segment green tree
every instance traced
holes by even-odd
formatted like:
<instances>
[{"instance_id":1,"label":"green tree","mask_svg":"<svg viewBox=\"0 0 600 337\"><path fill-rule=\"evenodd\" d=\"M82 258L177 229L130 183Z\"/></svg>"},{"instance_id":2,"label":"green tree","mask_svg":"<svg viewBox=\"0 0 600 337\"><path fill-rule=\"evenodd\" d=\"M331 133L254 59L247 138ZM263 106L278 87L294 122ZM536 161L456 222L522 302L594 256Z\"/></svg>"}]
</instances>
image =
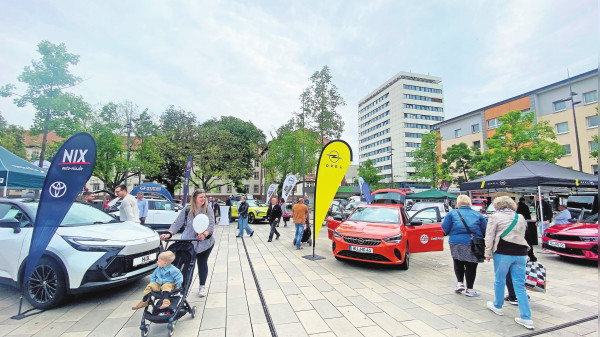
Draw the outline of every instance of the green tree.
<instances>
[{"instance_id":1,"label":"green tree","mask_svg":"<svg viewBox=\"0 0 600 337\"><path fill-rule=\"evenodd\" d=\"M379 182L384 178L380 173L382 172L378 168L374 167L374 163L370 158L364 162L360 164L358 171L358 175L363 178L363 179L369 186L371 190L375 190L381 187L383 185Z\"/></svg>"},{"instance_id":2,"label":"green tree","mask_svg":"<svg viewBox=\"0 0 600 337\"><path fill-rule=\"evenodd\" d=\"M300 96L300 100L304 110L305 116L305 127L317 132L320 136L320 142L324 145L324 138L335 139L340 138L343 132L345 124L341 116L337 111L338 107L345 106L346 104L343 98L339 93L337 88L332 82L332 77L328 66L324 66L320 71L316 71L310 78L311 85L306 88Z\"/></svg>"},{"instance_id":3,"label":"green tree","mask_svg":"<svg viewBox=\"0 0 600 337\"><path fill-rule=\"evenodd\" d=\"M474 146L470 148L466 143L458 143L460 144L455 144L449 147L442 157L445 161L443 162L441 167L442 171L450 174L458 175L458 177L451 179L458 184L477 178L477 171L475 166L481 159L481 153L478 147Z\"/></svg>"},{"instance_id":4,"label":"green tree","mask_svg":"<svg viewBox=\"0 0 600 337\"><path fill-rule=\"evenodd\" d=\"M220 186L232 184L240 189L243 185L242 181L251 177L255 169L253 163L260 159L260 152L265 146L265 134L253 124L231 116L224 116L219 119L213 118L201 124L198 130L199 134L194 147L194 167L192 171L194 175L200 182L203 189L209 190ZM217 180L221 180L219 184L215 184Z\"/></svg>"},{"instance_id":5,"label":"green tree","mask_svg":"<svg viewBox=\"0 0 600 337\"><path fill-rule=\"evenodd\" d=\"M162 160L157 150L156 140L157 132L157 127L152 120L152 116L146 108L137 118L133 129L135 138L132 147L134 155L132 160L130 160L129 167L131 170L133 175L139 175L141 180L141 175L151 176L159 173Z\"/></svg>"},{"instance_id":6,"label":"green tree","mask_svg":"<svg viewBox=\"0 0 600 337\"><path fill-rule=\"evenodd\" d=\"M5 149L22 158L27 160L26 155L26 151L24 139L25 133L24 129L19 126L10 124L9 125L0 112L0 146L4 147Z\"/></svg>"},{"instance_id":7,"label":"green tree","mask_svg":"<svg viewBox=\"0 0 600 337\"><path fill-rule=\"evenodd\" d=\"M272 181L278 183L278 189L277 194L281 196L281 190L286 177L291 174L301 177L297 183L302 184L302 162L303 158L302 149L304 143L304 157L305 173L312 172L315 168L321 148L319 134L313 131L307 130L303 132L301 127L296 119L290 119L287 123L280 127L276 132L275 138L268 143L266 155L261 163L266 172L266 181Z\"/></svg>"},{"instance_id":8,"label":"green tree","mask_svg":"<svg viewBox=\"0 0 600 337\"><path fill-rule=\"evenodd\" d=\"M475 167L486 174L490 174L507 167L521 160L544 161L555 163L559 157L564 154L564 150L561 145L553 141L556 137L555 133L548 121L541 121L534 123L535 116L534 112L528 112L523 114L521 111L515 110L507 113L498 119L503 124L496 129L494 134L486 142L488 149L482 156L482 160Z\"/></svg>"},{"instance_id":9,"label":"green tree","mask_svg":"<svg viewBox=\"0 0 600 337\"><path fill-rule=\"evenodd\" d=\"M164 185L171 194L174 194L175 187L183 182L184 178L186 163L189 155L193 154L194 149L194 145L198 137L198 127L196 118L192 113L180 108L176 108L171 105L164 110L159 119L159 129L160 133L155 139L156 148L162 161L156 174L147 176L148 179L154 180Z\"/></svg>"},{"instance_id":10,"label":"green tree","mask_svg":"<svg viewBox=\"0 0 600 337\"><path fill-rule=\"evenodd\" d=\"M33 61L31 66L26 66L17 79L29 86L21 96L14 93L16 87L12 84L7 84L0 88L0 96L7 97L17 95L14 101L17 106L22 107L30 104L37 110L32 130L41 130L43 134L40 158L40 166L45 157L47 133L52 129L51 121L56 118L63 118L67 121L72 120L71 116L74 110L84 106L80 97L76 97L62 91L78 84L82 79L70 73L69 67L79 62L79 55L68 53L65 43L57 45L47 41L42 41L37 46L37 50L41 56L41 60Z\"/></svg>"},{"instance_id":11,"label":"green tree","mask_svg":"<svg viewBox=\"0 0 600 337\"><path fill-rule=\"evenodd\" d=\"M413 152L414 161L412 165L415 167L415 174L413 177L418 179L427 181L432 188L437 187L438 181L443 175L441 170L440 159L438 153L438 141L441 140L436 131L432 131L429 133L424 135L421 139L421 147Z\"/></svg>"}]
</instances>

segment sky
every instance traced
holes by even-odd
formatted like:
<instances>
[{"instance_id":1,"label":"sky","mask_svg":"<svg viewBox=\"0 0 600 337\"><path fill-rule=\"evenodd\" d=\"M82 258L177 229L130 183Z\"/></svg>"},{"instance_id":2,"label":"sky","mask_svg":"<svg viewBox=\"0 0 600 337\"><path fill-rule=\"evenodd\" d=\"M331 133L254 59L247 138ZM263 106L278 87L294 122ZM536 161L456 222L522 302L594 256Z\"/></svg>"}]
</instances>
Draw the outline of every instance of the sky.
<instances>
[{"instance_id":1,"label":"sky","mask_svg":"<svg viewBox=\"0 0 600 337\"><path fill-rule=\"evenodd\" d=\"M357 102L401 70L442 77L446 119L451 118L566 78L567 68L573 76L598 67L598 2L594 0L557 0L483 1L470 0L376 1L316 1L312 0L270 1L22 1L0 0L0 85L14 83L20 93L27 88L16 80L24 67L39 57L35 46L42 40L66 44L68 51L80 56L80 63L70 70L85 81L70 90L97 108L108 102L130 101L158 116L169 104L193 112L200 122L227 114L252 122L270 138L272 133L301 109L299 94L310 85L309 76L328 65L334 82L347 105L337 108L346 123L342 138L352 145L356 163L358 155ZM31 107L17 108L9 98L0 98L0 112L9 123L30 128L35 112Z\"/></svg>"}]
</instances>

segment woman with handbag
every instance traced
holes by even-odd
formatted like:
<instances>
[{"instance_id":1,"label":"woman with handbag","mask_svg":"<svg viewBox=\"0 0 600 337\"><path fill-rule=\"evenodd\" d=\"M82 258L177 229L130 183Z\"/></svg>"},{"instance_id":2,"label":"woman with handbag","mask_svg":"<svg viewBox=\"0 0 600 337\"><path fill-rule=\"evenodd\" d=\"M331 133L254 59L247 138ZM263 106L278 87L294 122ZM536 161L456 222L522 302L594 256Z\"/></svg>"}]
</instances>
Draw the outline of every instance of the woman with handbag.
<instances>
[{"instance_id":1,"label":"woman with handbag","mask_svg":"<svg viewBox=\"0 0 600 337\"><path fill-rule=\"evenodd\" d=\"M514 200L506 196L494 198L493 204L496 210L494 214L490 215L485 238L485 257L488 262L493 258L494 262L495 280L494 284L495 298L494 302L488 301L486 307L498 315L503 315L502 307L504 303L504 290L507 272L511 272L512 281L518 302L520 317L515 317L515 322L529 329L534 329L529 302L525 288L525 270L529 247L525 238L527 223L522 215L516 213L517 206Z\"/></svg>"},{"instance_id":2,"label":"woman with handbag","mask_svg":"<svg viewBox=\"0 0 600 337\"><path fill-rule=\"evenodd\" d=\"M487 223L482 214L476 211L471 208L471 199L466 195L459 195L457 199L457 209L450 211L446 216L442 224L442 228L445 234L449 236L449 242L451 254L454 262L454 269L457 281L455 292L461 294L464 290L466 296L473 297L479 296L479 292L473 289L478 264L484 261L483 251L484 247L483 239ZM464 283L466 277L466 288Z\"/></svg>"}]
</instances>

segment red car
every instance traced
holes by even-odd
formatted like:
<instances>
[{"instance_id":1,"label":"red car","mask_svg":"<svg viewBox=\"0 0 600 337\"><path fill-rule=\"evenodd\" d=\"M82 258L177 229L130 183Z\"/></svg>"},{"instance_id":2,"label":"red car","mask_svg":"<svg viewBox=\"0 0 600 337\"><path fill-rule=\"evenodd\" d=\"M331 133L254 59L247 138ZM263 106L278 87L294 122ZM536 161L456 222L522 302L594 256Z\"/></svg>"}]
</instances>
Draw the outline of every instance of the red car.
<instances>
[{"instance_id":1,"label":"red car","mask_svg":"<svg viewBox=\"0 0 600 337\"><path fill-rule=\"evenodd\" d=\"M332 240L332 250L336 259L344 259L396 265L405 270L409 268L409 253L433 251L442 251L444 236L440 221L439 209L435 207L424 209L417 213L409 220L402 206L397 204L371 204L357 207L345 221L331 217L327 219L328 231Z\"/></svg>"},{"instance_id":2,"label":"red car","mask_svg":"<svg viewBox=\"0 0 600 337\"><path fill-rule=\"evenodd\" d=\"M598 224L592 223L572 223L574 224L555 225L547 228L542 239L542 250L550 252L560 255L575 258L594 260L598 260L598 235L599 229Z\"/></svg>"},{"instance_id":3,"label":"red car","mask_svg":"<svg viewBox=\"0 0 600 337\"><path fill-rule=\"evenodd\" d=\"M479 211L480 213L484 214L487 208L488 201L486 200L488 199L473 199L471 200L472 204L472 208L475 210Z\"/></svg>"}]
</instances>

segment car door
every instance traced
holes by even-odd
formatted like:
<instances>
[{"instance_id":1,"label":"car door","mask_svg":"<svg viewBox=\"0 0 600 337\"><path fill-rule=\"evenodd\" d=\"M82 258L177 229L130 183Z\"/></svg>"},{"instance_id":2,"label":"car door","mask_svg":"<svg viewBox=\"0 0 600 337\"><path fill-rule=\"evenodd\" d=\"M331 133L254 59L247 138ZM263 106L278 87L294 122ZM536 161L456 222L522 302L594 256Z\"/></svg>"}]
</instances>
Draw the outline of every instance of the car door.
<instances>
[{"instance_id":1,"label":"car door","mask_svg":"<svg viewBox=\"0 0 600 337\"><path fill-rule=\"evenodd\" d=\"M165 227L167 228L171 225L178 215L174 208L174 205L168 201L161 200L159 201L155 201L154 220L153 224L161 227L161 228Z\"/></svg>"},{"instance_id":2,"label":"car door","mask_svg":"<svg viewBox=\"0 0 600 337\"><path fill-rule=\"evenodd\" d=\"M0 219L14 219L20 222L20 231L16 234L12 228L0 228L0 246L2 249L0 252L0 278L7 278L12 280L16 280L20 263L24 257L24 248L29 248L29 245L24 243L29 243L33 226L31 219L17 206L9 203L0 203Z\"/></svg>"},{"instance_id":3,"label":"car door","mask_svg":"<svg viewBox=\"0 0 600 337\"><path fill-rule=\"evenodd\" d=\"M145 223L147 225L151 225L156 223L156 201L152 200L148 200L148 212Z\"/></svg>"},{"instance_id":4,"label":"car door","mask_svg":"<svg viewBox=\"0 0 600 337\"><path fill-rule=\"evenodd\" d=\"M407 219L404 210L402 210L403 218L407 232L410 253L418 252L441 251L443 250L443 245L444 235L441 226L441 218L439 208L436 206L422 209L417 212L411 217Z\"/></svg>"}]
</instances>

